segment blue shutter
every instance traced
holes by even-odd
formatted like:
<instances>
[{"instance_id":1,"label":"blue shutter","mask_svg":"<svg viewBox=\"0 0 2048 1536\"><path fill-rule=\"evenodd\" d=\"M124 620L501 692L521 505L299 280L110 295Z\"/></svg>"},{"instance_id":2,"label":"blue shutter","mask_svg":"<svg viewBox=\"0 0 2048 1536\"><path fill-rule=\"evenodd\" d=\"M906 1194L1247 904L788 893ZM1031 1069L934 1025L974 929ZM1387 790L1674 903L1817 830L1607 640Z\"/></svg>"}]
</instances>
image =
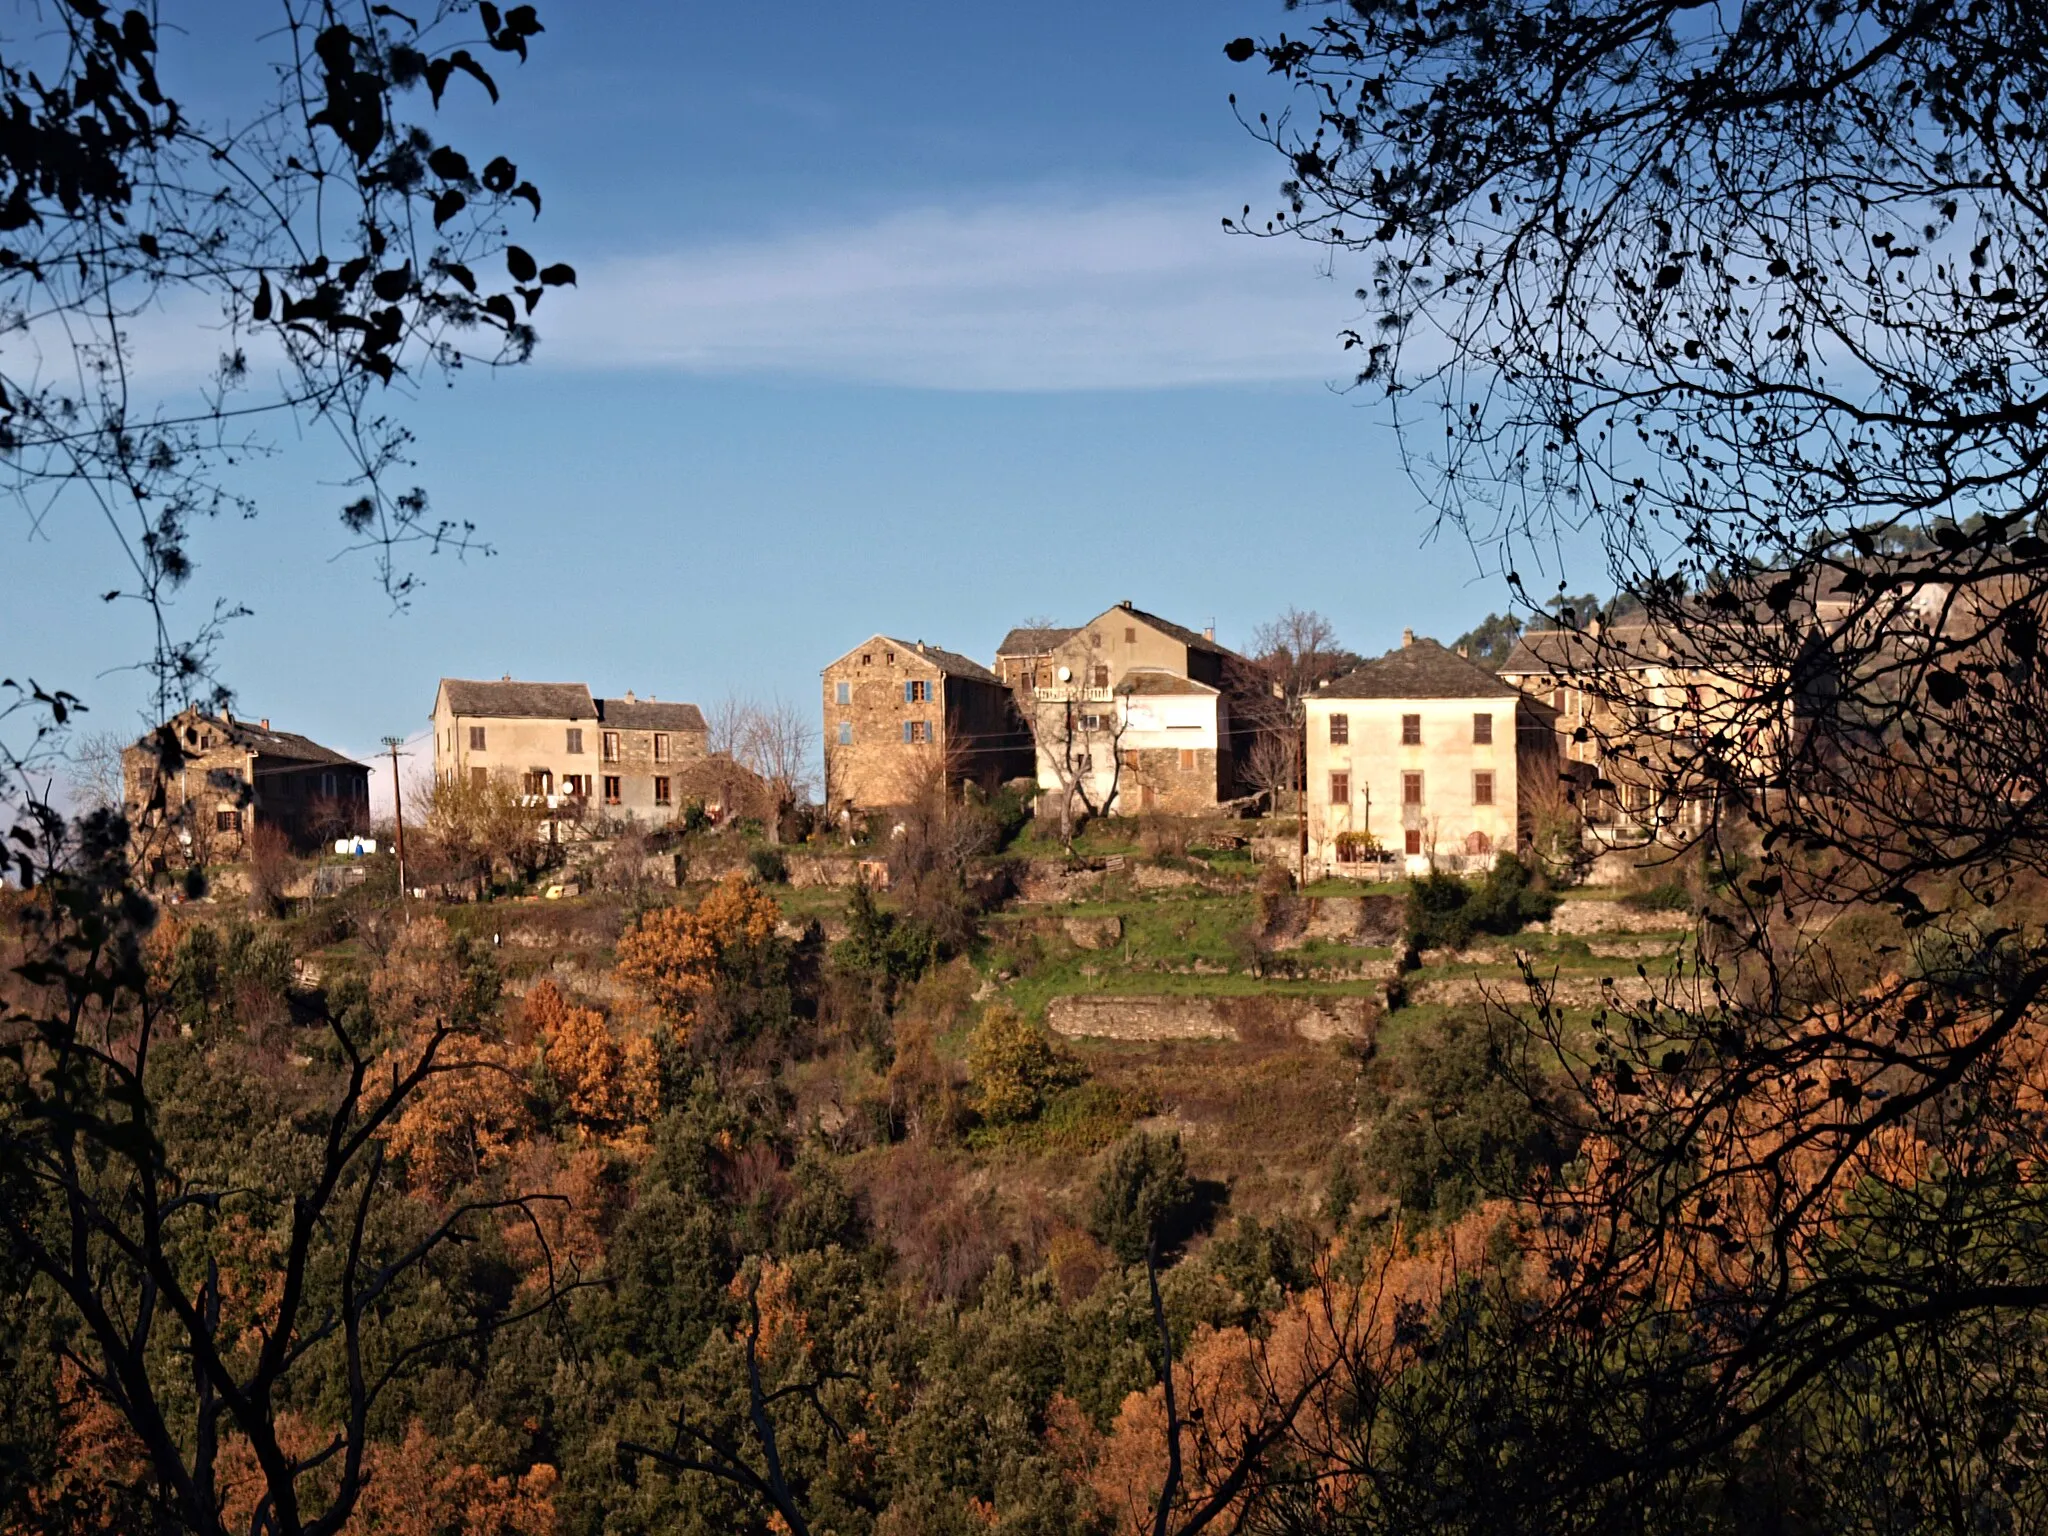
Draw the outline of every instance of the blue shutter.
<instances>
[{"instance_id":1,"label":"blue shutter","mask_svg":"<svg viewBox=\"0 0 2048 1536\"><path fill-rule=\"evenodd\" d=\"M913 725L909 720L902 722L902 739L906 745L912 741Z\"/></svg>"}]
</instances>

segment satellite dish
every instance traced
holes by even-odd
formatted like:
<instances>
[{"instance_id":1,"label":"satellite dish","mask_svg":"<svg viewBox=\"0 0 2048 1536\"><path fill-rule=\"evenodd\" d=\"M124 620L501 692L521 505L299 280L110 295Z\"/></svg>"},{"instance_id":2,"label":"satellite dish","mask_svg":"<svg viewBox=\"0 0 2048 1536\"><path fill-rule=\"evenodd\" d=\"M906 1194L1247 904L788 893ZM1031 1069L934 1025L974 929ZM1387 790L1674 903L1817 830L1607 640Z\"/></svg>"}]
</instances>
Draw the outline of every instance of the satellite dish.
<instances>
[{"instance_id":1,"label":"satellite dish","mask_svg":"<svg viewBox=\"0 0 2048 1536\"><path fill-rule=\"evenodd\" d=\"M1058 668L1058 677L1061 682L1067 682L1071 680L1072 673L1070 668L1064 665Z\"/></svg>"}]
</instances>

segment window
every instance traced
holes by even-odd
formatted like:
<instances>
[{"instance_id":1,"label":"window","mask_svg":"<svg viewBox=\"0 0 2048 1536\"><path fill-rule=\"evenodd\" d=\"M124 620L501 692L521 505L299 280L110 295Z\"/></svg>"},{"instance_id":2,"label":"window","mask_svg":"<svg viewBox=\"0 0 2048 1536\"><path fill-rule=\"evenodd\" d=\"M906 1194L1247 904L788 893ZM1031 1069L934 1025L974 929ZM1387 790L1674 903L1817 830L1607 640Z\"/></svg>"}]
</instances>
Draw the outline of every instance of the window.
<instances>
[{"instance_id":1,"label":"window","mask_svg":"<svg viewBox=\"0 0 2048 1536\"><path fill-rule=\"evenodd\" d=\"M1079 718L1079 724L1082 731L1087 732L1094 732L1103 729L1104 721L1100 714L1084 713Z\"/></svg>"},{"instance_id":2,"label":"window","mask_svg":"<svg viewBox=\"0 0 2048 1536\"><path fill-rule=\"evenodd\" d=\"M904 685L904 700L908 703L930 702L932 698L931 685L927 680L907 680Z\"/></svg>"},{"instance_id":3,"label":"window","mask_svg":"<svg viewBox=\"0 0 2048 1536\"><path fill-rule=\"evenodd\" d=\"M1349 723L1348 714L1336 713L1329 716L1329 742L1334 745L1349 744Z\"/></svg>"},{"instance_id":4,"label":"window","mask_svg":"<svg viewBox=\"0 0 2048 1536\"><path fill-rule=\"evenodd\" d=\"M1110 672L1108 666L1104 664L1096 664L1092 670L1092 686L1096 688L1107 688L1110 684Z\"/></svg>"},{"instance_id":5,"label":"window","mask_svg":"<svg viewBox=\"0 0 2048 1536\"><path fill-rule=\"evenodd\" d=\"M242 828L242 814L239 809L225 808L216 811L216 830L222 832L240 832Z\"/></svg>"},{"instance_id":6,"label":"window","mask_svg":"<svg viewBox=\"0 0 2048 1536\"><path fill-rule=\"evenodd\" d=\"M659 806L666 806L672 804L671 785L671 778L667 776L654 776L654 803Z\"/></svg>"},{"instance_id":7,"label":"window","mask_svg":"<svg viewBox=\"0 0 2048 1536\"><path fill-rule=\"evenodd\" d=\"M1418 806L1423 805L1423 774L1417 770L1402 773L1402 801L1403 805Z\"/></svg>"},{"instance_id":8,"label":"window","mask_svg":"<svg viewBox=\"0 0 2048 1536\"><path fill-rule=\"evenodd\" d=\"M622 796L621 789L622 781L620 776L606 775L603 779L604 804L617 805L621 803Z\"/></svg>"},{"instance_id":9,"label":"window","mask_svg":"<svg viewBox=\"0 0 2048 1536\"><path fill-rule=\"evenodd\" d=\"M1087 752L1081 752L1074 755L1073 762L1074 770L1080 774L1086 774L1092 772L1092 755Z\"/></svg>"},{"instance_id":10,"label":"window","mask_svg":"<svg viewBox=\"0 0 2048 1536\"><path fill-rule=\"evenodd\" d=\"M1408 828L1404 834L1404 851L1410 855L1419 855L1422 851L1421 832L1420 828Z\"/></svg>"},{"instance_id":11,"label":"window","mask_svg":"<svg viewBox=\"0 0 2048 1536\"><path fill-rule=\"evenodd\" d=\"M886 664L893 667L895 658L893 650L889 650L884 653Z\"/></svg>"},{"instance_id":12,"label":"window","mask_svg":"<svg viewBox=\"0 0 2048 1536\"><path fill-rule=\"evenodd\" d=\"M1350 777L1348 772L1332 772L1329 779L1330 804L1335 805L1348 805L1350 800Z\"/></svg>"},{"instance_id":13,"label":"window","mask_svg":"<svg viewBox=\"0 0 2048 1536\"><path fill-rule=\"evenodd\" d=\"M1184 772L1193 771L1196 767L1196 751L1192 749L1179 749L1179 768Z\"/></svg>"},{"instance_id":14,"label":"window","mask_svg":"<svg viewBox=\"0 0 2048 1536\"><path fill-rule=\"evenodd\" d=\"M581 755L583 751L583 732L581 728L566 728L565 750L569 755Z\"/></svg>"},{"instance_id":15,"label":"window","mask_svg":"<svg viewBox=\"0 0 2048 1536\"><path fill-rule=\"evenodd\" d=\"M473 787L479 789L486 787L488 780L487 770L481 767L472 767L471 772L471 782Z\"/></svg>"},{"instance_id":16,"label":"window","mask_svg":"<svg viewBox=\"0 0 2048 1536\"><path fill-rule=\"evenodd\" d=\"M474 751L481 751L486 750L486 728L482 726L470 726L469 731L469 750Z\"/></svg>"},{"instance_id":17,"label":"window","mask_svg":"<svg viewBox=\"0 0 2048 1536\"><path fill-rule=\"evenodd\" d=\"M1136 630L1134 626L1126 626L1124 633L1124 640L1127 645L1135 645L1136 641Z\"/></svg>"},{"instance_id":18,"label":"window","mask_svg":"<svg viewBox=\"0 0 2048 1536\"><path fill-rule=\"evenodd\" d=\"M576 798L587 798L590 792L590 779L588 775L572 774L563 776L563 794Z\"/></svg>"},{"instance_id":19,"label":"window","mask_svg":"<svg viewBox=\"0 0 2048 1536\"><path fill-rule=\"evenodd\" d=\"M1473 788L1472 803L1476 806L1490 806L1494 804L1494 773L1490 771L1476 771L1472 777Z\"/></svg>"},{"instance_id":20,"label":"window","mask_svg":"<svg viewBox=\"0 0 2048 1536\"><path fill-rule=\"evenodd\" d=\"M1566 691L1562 688L1553 689L1552 701L1553 707L1559 714L1565 713L1566 697Z\"/></svg>"},{"instance_id":21,"label":"window","mask_svg":"<svg viewBox=\"0 0 2048 1536\"><path fill-rule=\"evenodd\" d=\"M861 657L861 665L866 666L872 664L872 653L864 653Z\"/></svg>"},{"instance_id":22,"label":"window","mask_svg":"<svg viewBox=\"0 0 2048 1536\"><path fill-rule=\"evenodd\" d=\"M531 796L544 796L552 793L552 773L544 768L527 771L524 777L524 792Z\"/></svg>"},{"instance_id":23,"label":"window","mask_svg":"<svg viewBox=\"0 0 2048 1536\"><path fill-rule=\"evenodd\" d=\"M851 721L840 721L838 725L838 744L843 746L852 744L853 738L853 727Z\"/></svg>"},{"instance_id":24,"label":"window","mask_svg":"<svg viewBox=\"0 0 2048 1536\"><path fill-rule=\"evenodd\" d=\"M652 742L653 761L658 762L666 762L670 760L670 739L668 733L653 733Z\"/></svg>"},{"instance_id":25,"label":"window","mask_svg":"<svg viewBox=\"0 0 2048 1536\"><path fill-rule=\"evenodd\" d=\"M1476 830L1467 836L1465 843L1465 850L1468 855L1487 855L1494 851L1492 840L1486 833Z\"/></svg>"},{"instance_id":26,"label":"window","mask_svg":"<svg viewBox=\"0 0 2048 1536\"><path fill-rule=\"evenodd\" d=\"M1490 745L1493 741L1493 717L1491 713L1474 713L1473 718L1472 740L1474 744Z\"/></svg>"},{"instance_id":27,"label":"window","mask_svg":"<svg viewBox=\"0 0 2048 1536\"><path fill-rule=\"evenodd\" d=\"M851 699L851 684L843 681L836 684L835 689L835 702L842 706L850 705Z\"/></svg>"},{"instance_id":28,"label":"window","mask_svg":"<svg viewBox=\"0 0 2048 1536\"><path fill-rule=\"evenodd\" d=\"M933 742L934 738L931 723L923 720L902 722L903 740L904 744L921 744Z\"/></svg>"},{"instance_id":29,"label":"window","mask_svg":"<svg viewBox=\"0 0 2048 1536\"><path fill-rule=\"evenodd\" d=\"M615 731L604 731L602 735L602 761L609 763L616 763L620 761L620 734Z\"/></svg>"},{"instance_id":30,"label":"window","mask_svg":"<svg viewBox=\"0 0 2048 1536\"><path fill-rule=\"evenodd\" d=\"M337 778L334 772L326 771L321 774L321 795L326 798L331 799L335 798L337 793Z\"/></svg>"},{"instance_id":31,"label":"window","mask_svg":"<svg viewBox=\"0 0 2048 1536\"><path fill-rule=\"evenodd\" d=\"M1420 714L1403 714L1402 719L1402 745L1420 745L1422 741Z\"/></svg>"}]
</instances>

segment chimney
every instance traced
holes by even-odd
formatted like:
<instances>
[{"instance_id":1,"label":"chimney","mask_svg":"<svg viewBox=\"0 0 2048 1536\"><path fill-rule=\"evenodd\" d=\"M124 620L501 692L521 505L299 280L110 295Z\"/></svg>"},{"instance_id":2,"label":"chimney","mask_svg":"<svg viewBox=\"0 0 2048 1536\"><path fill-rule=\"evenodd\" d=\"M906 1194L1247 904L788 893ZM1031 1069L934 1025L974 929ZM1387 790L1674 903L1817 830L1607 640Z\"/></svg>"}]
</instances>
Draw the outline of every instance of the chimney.
<instances>
[{"instance_id":1,"label":"chimney","mask_svg":"<svg viewBox=\"0 0 2048 1536\"><path fill-rule=\"evenodd\" d=\"M623 694L624 702L631 704L637 702L634 692L629 689Z\"/></svg>"},{"instance_id":2,"label":"chimney","mask_svg":"<svg viewBox=\"0 0 2048 1536\"><path fill-rule=\"evenodd\" d=\"M267 733L270 729L270 720L266 717L259 720L259 728Z\"/></svg>"},{"instance_id":3,"label":"chimney","mask_svg":"<svg viewBox=\"0 0 2048 1536\"><path fill-rule=\"evenodd\" d=\"M1133 601L1127 598L1120 601L1118 607L1124 610L1131 610L1133 607Z\"/></svg>"},{"instance_id":4,"label":"chimney","mask_svg":"<svg viewBox=\"0 0 2048 1536\"><path fill-rule=\"evenodd\" d=\"M502 674L501 681L508 683L512 681L511 674Z\"/></svg>"},{"instance_id":5,"label":"chimney","mask_svg":"<svg viewBox=\"0 0 2048 1536\"><path fill-rule=\"evenodd\" d=\"M1404 628L1402 635L1402 648L1411 648L1415 642L1415 634L1412 628Z\"/></svg>"},{"instance_id":6,"label":"chimney","mask_svg":"<svg viewBox=\"0 0 2048 1536\"><path fill-rule=\"evenodd\" d=\"M1203 634L1205 639L1213 642L1215 638L1215 626L1213 620L1204 627Z\"/></svg>"}]
</instances>

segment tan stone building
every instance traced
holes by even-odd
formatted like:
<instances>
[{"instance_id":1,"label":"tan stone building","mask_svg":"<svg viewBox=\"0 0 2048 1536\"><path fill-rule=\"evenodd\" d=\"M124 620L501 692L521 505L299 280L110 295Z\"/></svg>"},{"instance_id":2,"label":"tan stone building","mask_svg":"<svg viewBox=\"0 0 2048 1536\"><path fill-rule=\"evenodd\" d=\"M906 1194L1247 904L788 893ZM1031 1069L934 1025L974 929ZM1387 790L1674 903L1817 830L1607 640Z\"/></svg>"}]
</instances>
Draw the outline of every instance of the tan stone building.
<instances>
[{"instance_id":1,"label":"tan stone building","mask_svg":"<svg viewBox=\"0 0 2048 1536\"><path fill-rule=\"evenodd\" d=\"M1476 872L1490 867L1498 853L1515 851L1530 833L1535 799L1554 787L1558 776L1556 733L1550 708L1439 643L1410 635L1401 647L1318 689L1304 699L1308 859L1313 871L1343 874L1419 873L1434 868Z\"/></svg>"},{"instance_id":2,"label":"tan stone building","mask_svg":"<svg viewBox=\"0 0 2048 1536\"><path fill-rule=\"evenodd\" d=\"M122 752L124 810L139 857L153 868L176 862L229 862L243 857L258 825L276 826L295 848L366 830L369 821L368 766L294 733L272 730L268 718L253 722L192 707Z\"/></svg>"},{"instance_id":3,"label":"tan stone building","mask_svg":"<svg viewBox=\"0 0 2048 1536\"><path fill-rule=\"evenodd\" d=\"M1032 773L1030 738L1016 712L1010 691L992 672L966 657L920 641L908 642L878 634L836 659L822 671L822 716L825 768L825 804L835 813L904 804L936 773L952 784L972 780L988 790Z\"/></svg>"},{"instance_id":4,"label":"tan stone building","mask_svg":"<svg viewBox=\"0 0 2048 1536\"><path fill-rule=\"evenodd\" d=\"M500 774L515 777L524 792L555 808L652 823L666 822L675 814L680 776L707 755L708 729L696 705L637 698L631 691L619 698L594 698L583 683L531 683L505 677L495 682L442 678L432 714L436 777L460 776L480 783Z\"/></svg>"},{"instance_id":5,"label":"tan stone building","mask_svg":"<svg viewBox=\"0 0 2048 1536\"><path fill-rule=\"evenodd\" d=\"M1035 737L1040 795L1077 790L1097 813L1132 814L1148 810L1188 815L1212 810L1240 793L1238 765L1245 760L1256 732L1277 722L1267 682L1252 662L1216 642L1212 632L1191 630L1124 602L1072 630L1012 630L998 663L1009 666Z\"/></svg>"}]
</instances>

